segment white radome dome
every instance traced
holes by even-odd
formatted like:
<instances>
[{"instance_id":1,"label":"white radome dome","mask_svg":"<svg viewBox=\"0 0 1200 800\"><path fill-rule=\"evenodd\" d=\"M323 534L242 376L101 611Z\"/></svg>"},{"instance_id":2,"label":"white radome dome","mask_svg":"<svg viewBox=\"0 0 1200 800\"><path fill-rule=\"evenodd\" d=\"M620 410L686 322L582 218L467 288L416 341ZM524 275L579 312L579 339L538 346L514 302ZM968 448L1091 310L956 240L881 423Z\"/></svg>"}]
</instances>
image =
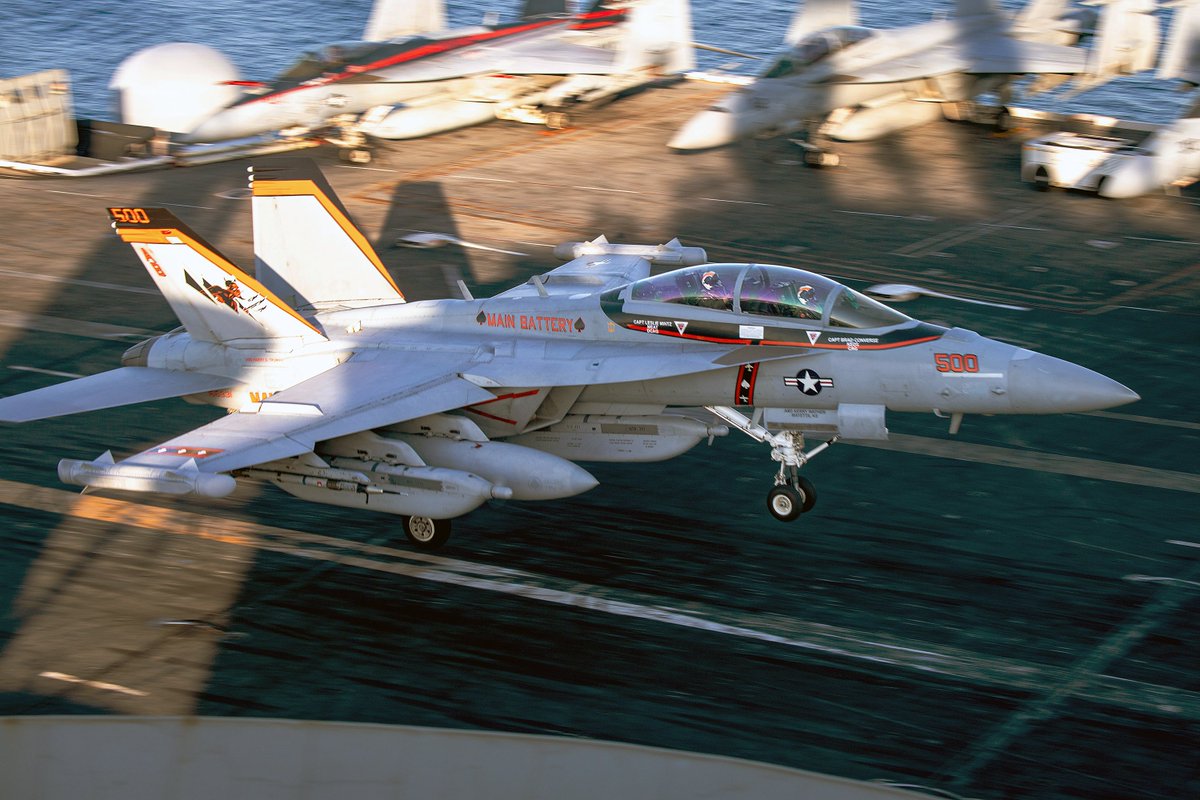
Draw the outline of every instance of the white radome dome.
<instances>
[{"instance_id":1,"label":"white radome dome","mask_svg":"<svg viewBox=\"0 0 1200 800\"><path fill-rule=\"evenodd\" d=\"M216 111L237 99L242 89L225 82L241 80L237 69L224 54L206 45L176 42L157 45L138 51L124 60L115 71L109 85L117 94L117 107L120 122L148 126L161 130L175 132L189 132Z\"/></svg>"}]
</instances>

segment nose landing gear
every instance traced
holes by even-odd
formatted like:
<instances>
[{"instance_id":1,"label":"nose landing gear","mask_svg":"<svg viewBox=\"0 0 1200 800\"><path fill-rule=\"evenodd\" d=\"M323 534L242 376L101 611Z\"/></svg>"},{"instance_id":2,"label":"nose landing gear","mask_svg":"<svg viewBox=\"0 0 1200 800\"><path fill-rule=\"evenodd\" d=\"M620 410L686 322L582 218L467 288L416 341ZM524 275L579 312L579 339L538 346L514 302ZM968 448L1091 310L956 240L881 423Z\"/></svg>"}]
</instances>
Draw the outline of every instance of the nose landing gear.
<instances>
[{"instance_id":1,"label":"nose landing gear","mask_svg":"<svg viewBox=\"0 0 1200 800\"><path fill-rule=\"evenodd\" d=\"M784 478L782 466L780 473L776 478L776 486L769 491L767 500L768 509L775 518L781 521L791 521L810 510L815 505L816 499L815 488L809 480L793 472L790 483Z\"/></svg>"},{"instance_id":2,"label":"nose landing gear","mask_svg":"<svg viewBox=\"0 0 1200 800\"><path fill-rule=\"evenodd\" d=\"M752 438L771 446L771 458L780 464L775 480L775 485L768 494L767 500L768 510L779 521L791 521L812 509L816 501L815 488L811 482L799 474L799 469L815 456L835 443L840 437L836 435L805 453L803 435L797 431L788 431L773 433L736 410L728 407L708 406L707 409Z\"/></svg>"}]
</instances>

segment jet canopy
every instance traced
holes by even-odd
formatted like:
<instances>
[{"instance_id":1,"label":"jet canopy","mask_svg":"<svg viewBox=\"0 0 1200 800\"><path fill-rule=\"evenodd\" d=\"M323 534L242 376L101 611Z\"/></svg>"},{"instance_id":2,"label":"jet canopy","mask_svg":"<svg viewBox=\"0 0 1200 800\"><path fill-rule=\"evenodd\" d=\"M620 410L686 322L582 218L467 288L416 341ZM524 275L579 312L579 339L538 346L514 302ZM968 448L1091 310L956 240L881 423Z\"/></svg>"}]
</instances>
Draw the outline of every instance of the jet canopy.
<instances>
[{"instance_id":1,"label":"jet canopy","mask_svg":"<svg viewBox=\"0 0 1200 800\"><path fill-rule=\"evenodd\" d=\"M307 52L294 64L279 76L278 80L301 82L344 69L347 64L370 60L369 56L375 51L393 50L396 43L403 40L394 40L390 42L356 41L330 44L318 52L313 51Z\"/></svg>"},{"instance_id":2,"label":"jet canopy","mask_svg":"<svg viewBox=\"0 0 1200 800\"><path fill-rule=\"evenodd\" d=\"M864 329L888 327L911 321L909 317L841 284L814 273L783 266L755 264L709 264L678 270L637 281L614 293L628 303L671 303L787 320L806 320L810 326L814 321L825 326Z\"/></svg>"},{"instance_id":3,"label":"jet canopy","mask_svg":"<svg viewBox=\"0 0 1200 800\"><path fill-rule=\"evenodd\" d=\"M859 26L840 26L814 32L803 38L784 54L763 74L763 78L781 78L794 74L848 46L873 36L874 32L870 29Z\"/></svg>"}]
</instances>

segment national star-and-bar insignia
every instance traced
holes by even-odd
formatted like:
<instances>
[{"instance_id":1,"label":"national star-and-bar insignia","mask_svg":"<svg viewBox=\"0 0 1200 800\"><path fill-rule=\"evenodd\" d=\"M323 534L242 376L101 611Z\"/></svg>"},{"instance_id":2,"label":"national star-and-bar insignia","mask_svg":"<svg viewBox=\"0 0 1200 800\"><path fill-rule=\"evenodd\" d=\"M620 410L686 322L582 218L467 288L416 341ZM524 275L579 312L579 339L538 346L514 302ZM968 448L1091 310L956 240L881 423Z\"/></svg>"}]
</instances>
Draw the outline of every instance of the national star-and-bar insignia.
<instances>
[{"instance_id":1,"label":"national star-and-bar insignia","mask_svg":"<svg viewBox=\"0 0 1200 800\"><path fill-rule=\"evenodd\" d=\"M801 370L793 377L783 379L786 385L796 387L805 395L814 396L819 394L823 388L831 388L835 385L831 378L821 378L815 371L806 368Z\"/></svg>"}]
</instances>

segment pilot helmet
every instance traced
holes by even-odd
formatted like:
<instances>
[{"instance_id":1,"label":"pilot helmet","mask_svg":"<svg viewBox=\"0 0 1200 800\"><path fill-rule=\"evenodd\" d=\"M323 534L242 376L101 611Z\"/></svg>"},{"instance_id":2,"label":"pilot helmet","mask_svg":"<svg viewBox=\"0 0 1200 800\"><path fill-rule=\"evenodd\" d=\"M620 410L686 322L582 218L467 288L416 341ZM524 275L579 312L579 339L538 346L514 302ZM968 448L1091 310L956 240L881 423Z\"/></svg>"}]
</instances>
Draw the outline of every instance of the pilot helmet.
<instances>
[{"instance_id":1,"label":"pilot helmet","mask_svg":"<svg viewBox=\"0 0 1200 800\"><path fill-rule=\"evenodd\" d=\"M709 270L702 275L701 280L701 284L705 290L714 290L722 286L720 278L715 271Z\"/></svg>"},{"instance_id":2,"label":"pilot helmet","mask_svg":"<svg viewBox=\"0 0 1200 800\"><path fill-rule=\"evenodd\" d=\"M810 285L805 284L797 288L796 292L800 303L807 304L816 300L814 288Z\"/></svg>"}]
</instances>

